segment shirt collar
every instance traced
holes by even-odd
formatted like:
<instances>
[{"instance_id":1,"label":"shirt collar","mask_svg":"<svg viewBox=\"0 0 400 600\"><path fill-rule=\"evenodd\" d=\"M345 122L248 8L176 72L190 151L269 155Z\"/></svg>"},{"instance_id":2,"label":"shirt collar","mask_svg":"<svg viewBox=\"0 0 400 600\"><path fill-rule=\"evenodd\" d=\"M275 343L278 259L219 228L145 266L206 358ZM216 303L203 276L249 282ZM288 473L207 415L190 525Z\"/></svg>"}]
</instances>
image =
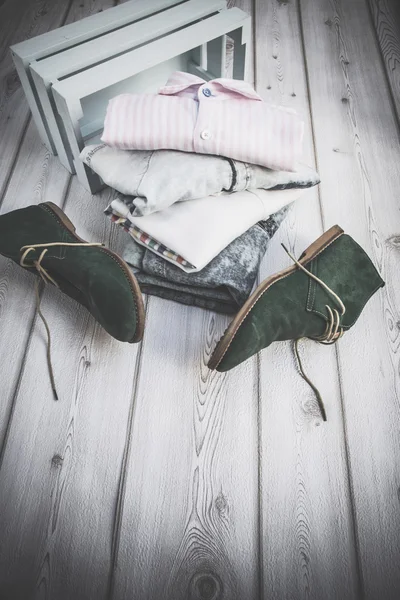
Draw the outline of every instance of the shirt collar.
<instances>
[{"instance_id":1,"label":"shirt collar","mask_svg":"<svg viewBox=\"0 0 400 600\"><path fill-rule=\"evenodd\" d=\"M246 98L261 101L263 100L247 82L240 80L221 78L215 79L208 82L197 76L186 72L176 71L170 77L165 85L159 89L159 94L166 95L172 95L177 94L185 90L189 90L189 88L193 88L193 92L197 91L199 87L207 83L210 84L215 84L222 87L225 92L232 92Z\"/></svg>"}]
</instances>

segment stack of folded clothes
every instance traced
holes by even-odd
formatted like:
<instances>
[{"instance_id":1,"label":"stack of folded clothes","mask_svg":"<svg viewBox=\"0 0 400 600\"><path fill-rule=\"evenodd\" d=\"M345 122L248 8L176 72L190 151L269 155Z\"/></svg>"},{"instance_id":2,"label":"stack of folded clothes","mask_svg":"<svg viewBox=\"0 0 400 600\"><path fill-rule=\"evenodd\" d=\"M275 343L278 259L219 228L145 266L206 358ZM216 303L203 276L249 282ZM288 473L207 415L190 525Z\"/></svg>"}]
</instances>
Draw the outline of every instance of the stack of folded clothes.
<instances>
[{"instance_id":1,"label":"stack of folded clothes","mask_svg":"<svg viewBox=\"0 0 400 600\"><path fill-rule=\"evenodd\" d=\"M108 105L101 145L86 146L80 157L108 185L119 192L104 212L130 235L122 257L131 265L144 293L229 314L236 313L250 295L269 241L280 226L291 205L306 189L320 183L316 171L298 162L302 152L303 123L294 111L266 104L246 82L229 79L217 79L207 82L189 73L175 72L158 94L123 94L112 99Z\"/></svg>"}]
</instances>

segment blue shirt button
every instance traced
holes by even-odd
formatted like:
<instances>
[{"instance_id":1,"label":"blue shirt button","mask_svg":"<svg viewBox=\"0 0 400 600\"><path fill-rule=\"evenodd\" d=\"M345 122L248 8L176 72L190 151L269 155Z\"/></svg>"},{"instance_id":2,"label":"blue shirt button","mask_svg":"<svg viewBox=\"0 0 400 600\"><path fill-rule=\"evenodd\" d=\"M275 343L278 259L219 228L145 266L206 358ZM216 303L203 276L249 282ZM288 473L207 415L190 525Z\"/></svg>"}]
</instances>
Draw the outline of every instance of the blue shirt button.
<instances>
[{"instance_id":1,"label":"blue shirt button","mask_svg":"<svg viewBox=\"0 0 400 600\"><path fill-rule=\"evenodd\" d=\"M202 91L204 96L209 97L213 94L212 93L210 89L208 88L203 88L203 90Z\"/></svg>"}]
</instances>

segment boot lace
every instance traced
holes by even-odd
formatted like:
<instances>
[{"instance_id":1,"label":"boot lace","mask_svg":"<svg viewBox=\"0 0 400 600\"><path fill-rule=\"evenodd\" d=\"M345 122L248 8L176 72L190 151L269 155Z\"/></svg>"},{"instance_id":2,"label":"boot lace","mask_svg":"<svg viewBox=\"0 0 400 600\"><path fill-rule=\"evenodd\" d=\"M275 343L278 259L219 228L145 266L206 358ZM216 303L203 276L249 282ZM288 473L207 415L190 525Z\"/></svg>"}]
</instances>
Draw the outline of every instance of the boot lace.
<instances>
[{"instance_id":1,"label":"boot lace","mask_svg":"<svg viewBox=\"0 0 400 600\"><path fill-rule=\"evenodd\" d=\"M20 262L20 266L24 268L35 268L45 284L50 283L58 288L60 287L56 281L42 265L43 260L50 247L64 246L87 247L93 247L104 245L100 243L73 243L53 242L55 243L27 245L20 248L21 255ZM56 387L51 357L51 335L49 326L40 308L41 300L39 293L39 286L40 280L36 279L35 283L36 311L40 317L45 327L47 336L47 361L50 380L53 395L55 400L59 399ZM39 248L43 248L42 252L37 260L33 260L31 263L27 263L26 260L30 253Z\"/></svg>"},{"instance_id":2,"label":"boot lace","mask_svg":"<svg viewBox=\"0 0 400 600\"><path fill-rule=\"evenodd\" d=\"M329 345L336 343L344 334L344 330L341 324L341 318L345 313L346 309L344 304L338 295L323 281L303 266L283 244L281 244L286 253L297 266L311 278L324 288L327 293L335 300L340 310L340 313L336 308L332 308L328 305L325 305L328 313L328 319L325 331L321 336L310 338L322 344ZM312 382L305 373L300 356L299 351L298 344L301 338L294 340L294 351L301 376L308 384L314 392L316 397L323 422L327 420L324 404L320 393L318 389Z\"/></svg>"}]
</instances>

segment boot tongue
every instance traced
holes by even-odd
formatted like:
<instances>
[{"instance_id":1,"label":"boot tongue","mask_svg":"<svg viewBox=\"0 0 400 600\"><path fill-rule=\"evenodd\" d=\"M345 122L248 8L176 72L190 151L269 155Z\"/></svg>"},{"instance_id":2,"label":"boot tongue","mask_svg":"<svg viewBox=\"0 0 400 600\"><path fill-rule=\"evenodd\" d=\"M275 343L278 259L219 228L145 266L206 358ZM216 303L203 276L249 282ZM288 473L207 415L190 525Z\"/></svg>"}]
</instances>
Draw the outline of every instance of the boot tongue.
<instances>
[{"instance_id":1,"label":"boot tongue","mask_svg":"<svg viewBox=\"0 0 400 600\"><path fill-rule=\"evenodd\" d=\"M343 234L305 267L325 283L340 297L346 308L346 312L341 318L341 324L346 330L354 324L368 300L384 283L378 272L370 259L363 249L348 235ZM328 321L328 313L326 306L339 310L333 297L316 281L310 278L306 310L319 315Z\"/></svg>"}]
</instances>

